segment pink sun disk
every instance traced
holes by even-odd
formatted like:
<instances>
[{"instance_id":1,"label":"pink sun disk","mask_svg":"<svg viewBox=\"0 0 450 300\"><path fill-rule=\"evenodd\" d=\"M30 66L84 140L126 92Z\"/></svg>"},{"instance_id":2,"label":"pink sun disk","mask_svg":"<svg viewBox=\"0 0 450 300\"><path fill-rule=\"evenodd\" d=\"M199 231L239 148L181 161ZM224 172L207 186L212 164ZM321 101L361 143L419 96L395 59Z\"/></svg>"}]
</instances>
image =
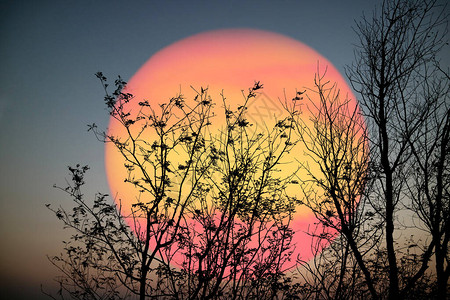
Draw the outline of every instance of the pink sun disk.
<instances>
[{"instance_id":1,"label":"pink sun disk","mask_svg":"<svg viewBox=\"0 0 450 300\"><path fill-rule=\"evenodd\" d=\"M264 86L261 96L264 100L268 111L265 118L263 114L255 115L255 121L271 122L280 117L279 100L292 99L298 91L313 88L315 73L326 71L326 79L336 83L342 96L347 96L356 106L355 98L345 80L331 63L311 48L298 41L282 35L265 31L245 29L234 29L232 30L219 30L198 34L172 44L152 56L128 82L126 90L134 95L135 103L129 106L137 111L139 101L148 100L151 104L163 103L180 92L187 99L193 99L197 93L191 88L208 87L209 95L216 101L221 101L220 94L222 90L231 106L236 107L243 101L242 90L247 91L256 81L260 81ZM138 193L135 187L128 183L123 183L127 173L123 165L123 157L112 144L107 144L105 150L106 170L111 191L121 202L123 213L127 216L131 211L131 205ZM313 257L312 238L310 234L313 230L317 221L312 213L304 207L298 207L291 225L295 233L294 238L295 250L292 256L293 263L298 256L305 261ZM119 135L123 134L116 121L110 120L108 134ZM303 150L299 148L292 152L304 159L302 155Z\"/></svg>"}]
</instances>

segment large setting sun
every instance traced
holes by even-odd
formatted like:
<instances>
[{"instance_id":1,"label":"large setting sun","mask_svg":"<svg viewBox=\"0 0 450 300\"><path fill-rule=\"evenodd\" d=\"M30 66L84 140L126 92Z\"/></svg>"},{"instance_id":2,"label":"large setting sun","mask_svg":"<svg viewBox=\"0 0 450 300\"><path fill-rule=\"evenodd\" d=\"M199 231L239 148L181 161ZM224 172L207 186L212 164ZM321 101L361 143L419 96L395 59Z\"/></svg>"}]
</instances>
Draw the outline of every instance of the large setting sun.
<instances>
[{"instance_id":1,"label":"large setting sun","mask_svg":"<svg viewBox=\"0 0 450 300\"><path fill-rule=\"evenodd\" d=\"M127 92L133 94L134 98L125 108L133 114L140 110L138 102L147 100L153 106L167 101L178 94L182 94L188 103L193 99L201 88L207 88L212 100L216 102L214 124L212 128L219 130L226 120L221 112L222 102L221 92L227 98L227 104L235 108L242 104L245 92L257 82L264 86L248 106L248 118L255 125L254 130L274 123L284 117L285 113L282 103L289 101L296 96L298 91L306 91L306 95L314 102L317 95L310 91L314 86L315 74L326 72L326 79L337 84L341 96L350 99L352 108L356 105L355 98L342 76L328 60L303 43L279 34L265 31L246 29L212 31L191 36L166 47L151 57L129 81L126 87ZM127 175L122 155L112 143L106 145L106 165L109 184L116 201L121 200L123 215L129 215L132 205L139 196L138 189L123 180ZM311 233L317 221L311 211L298 205L291 225L294 233L295 250L293 254L294 261L298 255L303 260L309 260L313 254ZM298 169L298 161L308 160L301 145L297 145L285 159L280 168L281 176L294 172ZM116 136L126 135L122 126L111 118L108 134ZM309 112L305 109L301 114L308 125ZM293 185L288 192L295 195L297 186ZM303 176L300 170L297 176ZM145 137L150 140L155 137Z\"/></svg>"}]
</instances>

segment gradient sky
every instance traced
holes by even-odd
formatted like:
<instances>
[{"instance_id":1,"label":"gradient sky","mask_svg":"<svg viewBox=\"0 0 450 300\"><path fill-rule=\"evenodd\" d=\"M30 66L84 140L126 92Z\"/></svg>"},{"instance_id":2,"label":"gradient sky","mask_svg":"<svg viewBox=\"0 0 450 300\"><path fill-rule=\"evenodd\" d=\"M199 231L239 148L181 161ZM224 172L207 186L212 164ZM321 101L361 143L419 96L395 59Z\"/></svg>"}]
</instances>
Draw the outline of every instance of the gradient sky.
<instances>
[{"instance_id":1,"label":"gradient sky","mask_svg":"<svg viewBox=\"0 0 450 300\"><path fill-rule=\"evenodd\" d=\"M103 89L93 74L100 70L112 80L119 74L125 79L129 79L152 54L175 41L203 31L225 28L253 28L277 32L301 41L322 54L342 72L345 65L351 63L353 58L353 45L357 39L352 27L363 11L369 16L376 1L323 1L319 0L309 1L133 1L2 1L0 6L0 164L0 299L40 299L40 283L51 290L53 278L57 273L45 256L58 254L62 249L62 239L69 239L69 231L62 230L62 225L44 204L70 206L70 198L52 187L54 183L62 185L67 174L66 166L78 163L89 165L88 186L85 195L91 199L96 191L108 193L104 168L104 146L87 132L87 124L95 122L101 127L107 126L108 116L103 104Z\"/></svg>"}]
</instances>

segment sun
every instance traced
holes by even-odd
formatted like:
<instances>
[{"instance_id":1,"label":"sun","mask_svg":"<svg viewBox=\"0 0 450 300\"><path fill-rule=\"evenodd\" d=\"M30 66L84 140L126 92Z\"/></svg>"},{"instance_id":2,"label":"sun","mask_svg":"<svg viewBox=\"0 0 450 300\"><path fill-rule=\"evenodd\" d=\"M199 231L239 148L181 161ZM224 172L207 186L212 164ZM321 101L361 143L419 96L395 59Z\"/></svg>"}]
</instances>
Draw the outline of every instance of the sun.
<instances>
[{"instance_id":1,"label":"sun","mask_svg":"<svg viewBox=\"0 0 450 300\"><path fill-rule=\"evenodd\" d=\"M326 70L326 79L337 84L341 95L346 95L355 106L356 100L345 80L332 64L313 49L298 41L277 33L250 29L228 29L201 33L174 43L153 55L128 82L126 89L135 96L136 104L130 103L130 109L138 109L137 102L146 100L153 104L162 103L179 93L183 94L186 99L193 99L197 93L192 88L208 87L210 98L221 101L221 92L225 94L229 105L236 107L243 101L242 91L247 91L257 80L264 85L263 90L250 105L249 116L253 122L262 124L273 122L283 116L283 110L279 100L294 98L298 90L305 90L314 86L314 77L317 72ZM105 152L106 171L111 192L121 201L123 214L129 214L133 202L138 196L137 189L123 180L127 175L122 156L113 144L108 143ZM294 239L295 246L294 261L298 254L304 261L313 257L311 233L317 221L312 213L304 207L298 207L291 225L295 232ZM111 119L108 130L108 134L119 136L122 134L118 123ZM296 159L307 159L300 145L290 154L292 162ZM293 167L287 167L283 172L289 172ZM303 118L308 118L306 112Z\"/></svg>"}]
</instances>

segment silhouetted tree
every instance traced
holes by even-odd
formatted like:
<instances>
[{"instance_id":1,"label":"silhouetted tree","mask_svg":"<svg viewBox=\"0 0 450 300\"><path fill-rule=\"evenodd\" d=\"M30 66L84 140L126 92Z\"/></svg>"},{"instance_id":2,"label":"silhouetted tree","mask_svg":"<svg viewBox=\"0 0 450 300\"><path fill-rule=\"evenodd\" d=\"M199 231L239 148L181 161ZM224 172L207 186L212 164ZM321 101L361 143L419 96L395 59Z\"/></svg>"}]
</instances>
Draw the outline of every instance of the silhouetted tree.
<instances>
[{"instance_id":1,"label":"silhouetted tree","mask_svg":"<svg viewBox=\"0 0 450 300\"><path fill-rule=\"evenodd\" d=\"M443 215L448 206L448 196L439 193L444 192L442 184L446 184L448 157L439 149L448 149L448 142L445 138L445 127L448 110L445 104L446 96L441 91L429 89L429 82L438 74L432 69L437 60L437 56L445 44L448 16L445 10L434 0L395 1L383 1L380 9L369 19L365 17L358 23L356 28L360 41L356 49L356 63L346 70L353 87L360 95L359 99L368 124L370 140L371 178L371 190L366 199L384 224L384 234L388 269L388 299L399 299L415 296L410 293L419 279L423 277L433 252L442 258L441 244L446 249L445 229L449 220ZM415 208L421 207L418 212L423 220L433 220L428 225L432 239L421 244L417 241L412 241L408 247L417 247L419 259L414 269L401 265L402 259L395 232L405 227L397 218L399 211L416 203ZM424 132L429 132L436 129L440 132L434 137L438 150L431 150ZM430 159L436 155L440 156L436 160L437 167L434 171ZM420 185L413 188L414 193L410 193L414 179ZM439 285L447 284L440 274ZM439 297L445 298L445 293L440 287ZM430 175L435 176L436 180L428 180ZM427 208L431 200L433 209ZM440 265L448 264L441 260ZM429 128L432 122L434 128Z\"/></svg>"},{"instance_id":2,"label":"silhouetted tree","mask_svg":"<svg viewBox=\"0 0 450 300\"><path fill-rule=\"evenodd\" d=\"M348 299L352 297L360 298L368 290L360 287L363 277L369 291L375 299L377 293L372 275L365 261L367 255L376 245L380 237L380 228L372 225L371 230L366 230L373 219L373 212L367 209L364 203L369 161L369 147L365 123L357 105L341 94L338 87L326 80L326 70L323 75L316 75L314 88L301 93L303 101L286 102L286 107L293 119L300 142L304 149L308 161L299 161L301 168L299 186L302 192L302 203L312 210L318 221L315 230L310 230L316 241L312 246L315 256L311 262L299 261L300 265L307 270L310 276L304 275L305 279L317 298L330 299ZM305 105L306 109L300 111L300 105Z\"/></svg>"},{"instance_id":3,"label":"silhouetted tree","mask_svg":"<svg viewBox=\"0 0 450 300\"><path fill-rule=\"evenodd\" d=\"M314 242L311 246L315 255L311 261L299 261L298 271L302 278L305 293L316 299L359 299L369 295L373 298L384 298L389 288L389 273L386 249L382 242L384 220L375 211L367 199L373 194L372 177L376 173L370 172L369 141L365 123L358 107L346 98L342 99L337 86L325 80L326 76L316 76L316 88L301 93L306 100L299 105L306 106L306 110L300 111L298 102L294 102L290 107L286 105L295 121L296 129L308 160L304 162L300 161L299 186L303 192L302 201L317 217L317 222L310 233L314 238ZM400 255L401 274L406 277L417 275L422 265L422 257L415 252L415 240L405 240L396 252ZM430 274L421 274L408 292L408 298L426 299L432 295L433 280Z\"/></svg>"},{"instance_id":4,"label":"silhouetted tree","mask_svg":"<svg viewBox=\"0 0 450 300\"><path fill-rule=\"evenodd\" d=\"M418 216L431 236L434 249L435 267L437 282L437 297L443 299L448 295L448 279L450 274L449 253L448 246L450 235L450 171L449 167L450 145L450 88L450 82L447 74L438 69L433 69L429 74L427 71L423 79L421 96L425 99L426 103L424 110L424 122L409 139L412 156L411 180L406 183L408 188L409 196L412 201L411 208Z\"/></svg>"},{"instance_id":5,"label":"silhouetted tree","mask_svg":"<svg viewBox=\"0 0 450 300\"><path fill-rule=\"evenodd\" d=\"M230 108L222 94L222 102L226 123L216 135L209 130L214 118L212 111L214 104L206 89L201 88L194 100L188 103L181 94L156 108L146 101L140 101L138 113L130 111L128 103L138 100L123 90L126 83L119 78L115 83L116 89L111 95L107 91L106 77L97 73L106 91L105 101L110 114L126 133L121 135L102 132L94 125L89 126L100 140L113 144L122 155L128 175L124 180L139 191L139 198L133 199L132 212L125 212L121 206L107 201L107 196L99 194L91 205L83 198L82 188L87 167L69 167L73 182L62 189L71 196L75 204L72 211L50 208L65 225L76 232L65 245L65 253L51 258L51 262L61 270L63 275L58 279L61 287L60 295L67 293L76 299L116 299L137 296L141 298L202 299L236 299L290 297L297 286L284 275L284 263L290 259L292 232L289 225L296 203L296 199L286 194L286 188L296 171L286 176L277 172L277 167L295 144L290 138L293 127L291 119L282 120L272 127L251 125L246 117L248 103L263 86L257 81L243 99L243 104L236 108Z\"/></svg>"}]
</instances>

